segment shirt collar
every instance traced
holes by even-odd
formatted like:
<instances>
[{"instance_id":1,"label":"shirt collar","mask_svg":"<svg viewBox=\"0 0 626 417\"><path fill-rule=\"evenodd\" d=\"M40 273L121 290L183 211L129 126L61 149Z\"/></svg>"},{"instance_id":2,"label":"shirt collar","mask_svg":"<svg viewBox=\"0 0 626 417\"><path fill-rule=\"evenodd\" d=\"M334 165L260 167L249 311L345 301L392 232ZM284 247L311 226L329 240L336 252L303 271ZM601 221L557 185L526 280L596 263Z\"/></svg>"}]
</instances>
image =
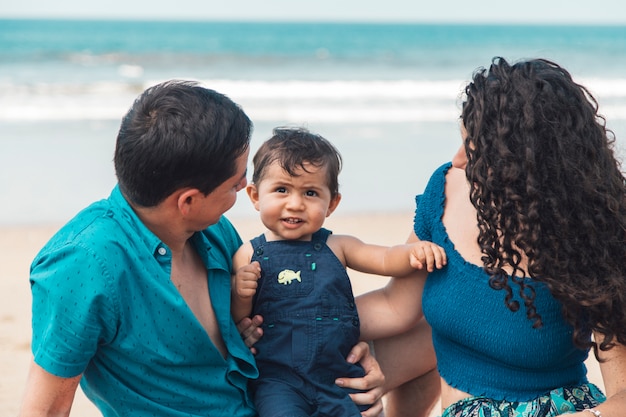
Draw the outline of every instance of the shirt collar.
<instances>
[{"instance_id":1,"label":"shirt collar","mask_svg":"<svg viewBox=\"0 0 626 417\"><path fill-rule=\"evenodd\" d=\"M170 248L148 228L145 225L138 216L128 201L122 193L119 185L116 185L112 191L109 199L112 205L117 207L128 229L136 234L151 252L156 257L162 257L167 254L162 251L166 249L168 257L171 253ZM205 265L211 265L208 259L210 255L207 253L211 248L211 244L203 233L197 231L192 238L192 240L197 248L206 248L206 252L199 250L198 251Z\"/></svg>"},{"instance_id":2,"label":"shirt collar","mask_svg":"<svg viewBox=\"0 0 626 417\"><path fill-rule=\"evenodd\" d=\"M112 191L109 199L112 205L116 206L120 215L128 230L136 234L139 239L150 249L154 256L161 255L158 251L168 247L149 229L145 225L137 215L121 191L119 185L116 185Z\"/></svg>"}]
</instances>

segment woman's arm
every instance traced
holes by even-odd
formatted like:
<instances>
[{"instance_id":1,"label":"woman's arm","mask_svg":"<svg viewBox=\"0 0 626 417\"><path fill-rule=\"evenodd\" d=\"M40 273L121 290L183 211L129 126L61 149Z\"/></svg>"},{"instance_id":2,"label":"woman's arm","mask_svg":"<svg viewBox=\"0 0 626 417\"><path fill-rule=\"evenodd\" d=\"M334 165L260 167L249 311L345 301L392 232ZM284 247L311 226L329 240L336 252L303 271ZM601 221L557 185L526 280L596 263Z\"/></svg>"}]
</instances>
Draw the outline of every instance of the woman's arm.
<instances>
[{"instance_id":1,"label":"woman's arm","mask_svg":"<svg viewBox=\"0 0 626 417\"><path fill-rule=\"evenodd\" d=\"M371 353L368 344L364 342L360 342L353 347L347 358L347 362L354 363L359 362L363 367L365 374L362 378L338 378L335 382L338 386L359 390L365 392L349 394L355 403L361 405L372 405L369 409L361 413L365 417L375 417L379 415L382 410L382 403L383 387L385 378L377 361Z\"/></svg>"},{"instance_id":2,"label":"woman's arm","mask_svg":"<svg viewBox=\"0 0 626 417\"><path fill-rule=\"evenodd\" d=\"M599 364L605 388L607 399L605 402L593 408L601 413L601 417L618 417L623 416L626 409L626 346L618 344L608 351L599 351ZM585 417L593 417L592 413L586 412L575 413L576 416ZM602 335L595 333L594 335L597 345L602 341Z\"/></svg>"},{"instance_id":3,"label":"woman's arm","mask_svg":"<svg viewBox=\"0 0 626 417\"><path fill-rule=\"evenodd\" d=\"M387 285L380 289L358 296L356 300L361 324L361 340L372 340L391 336L402 333L415 326L422 316L422 307L421 298L428 271L424 270L415 270L410 274L403 277L397 277L391 278ZM407 243L420 241L412 231Z\"/></svg>"}]
</instances>

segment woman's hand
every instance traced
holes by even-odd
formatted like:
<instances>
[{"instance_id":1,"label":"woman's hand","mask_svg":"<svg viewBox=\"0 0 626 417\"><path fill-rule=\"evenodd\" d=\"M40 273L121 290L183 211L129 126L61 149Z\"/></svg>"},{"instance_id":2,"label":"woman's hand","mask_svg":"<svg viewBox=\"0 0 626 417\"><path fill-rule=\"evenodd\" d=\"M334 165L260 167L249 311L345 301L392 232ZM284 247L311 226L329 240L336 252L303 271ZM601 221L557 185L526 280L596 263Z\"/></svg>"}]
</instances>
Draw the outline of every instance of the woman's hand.
<instances>
[{"instance_id":1,"label":"woman's hand","mask_svg":"<svg viewBox=\"0 0 626 417\"><path fill-rule=\"evenodd\" d=\"M378 363L370 351L368 343L360 342L353 347L347 358L348 363L355 363L359 362L363 367L365 372L364 376L360 378L339 378L334 382L339 386L359 390L365 392L353 393L349 395L355 403L361 405L372 405L368 410L362 412L362 416L367 417L376 417L381 413L383 408L381 398L384 393L382 388L385 381L385 378Z\"/></svg>"}]
</instances>

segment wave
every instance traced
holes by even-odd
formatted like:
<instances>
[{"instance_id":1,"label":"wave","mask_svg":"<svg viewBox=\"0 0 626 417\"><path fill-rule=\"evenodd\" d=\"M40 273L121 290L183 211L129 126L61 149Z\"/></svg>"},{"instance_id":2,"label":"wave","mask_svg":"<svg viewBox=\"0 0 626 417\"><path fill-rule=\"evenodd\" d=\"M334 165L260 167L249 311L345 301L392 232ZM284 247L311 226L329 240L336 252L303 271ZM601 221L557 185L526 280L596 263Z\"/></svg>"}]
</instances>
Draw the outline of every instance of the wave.
<instances>
[{"instance_id":1,"label":"wave","mask_svg":"<svg viewBox=\"0 0 626 417\"><path fill-rule=\"evenodd\" d=\"M462 80L358 80L352 81L339 80L323 81L288 80L273 81L254 80L207 79L198 80L201 84L225 94L241 105L254 121L274 121L280 123L363 121L368 122L432 121L453 121L459 114L461 93L466 81ZM10 121L65 120L120 120L136 96L149 86L155 84L161 80L142 81L136 80L84 83L28 83L17 84L0 80L0 120ZM608 79L591 78L576 80L588 87L600 103L601 113L609 119L626 120L626 78ZM126 68L123 70L139 72L140 68Z\"/></svg>"}]
</instances>

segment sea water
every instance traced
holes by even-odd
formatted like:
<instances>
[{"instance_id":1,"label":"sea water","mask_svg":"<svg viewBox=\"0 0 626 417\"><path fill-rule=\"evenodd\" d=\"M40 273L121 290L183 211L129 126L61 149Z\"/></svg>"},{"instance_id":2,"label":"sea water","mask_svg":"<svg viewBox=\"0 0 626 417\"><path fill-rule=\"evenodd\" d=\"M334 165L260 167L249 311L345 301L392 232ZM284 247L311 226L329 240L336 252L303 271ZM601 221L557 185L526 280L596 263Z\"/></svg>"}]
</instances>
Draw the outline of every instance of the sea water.
<instances>
[{"instance_id":1,"label":"sea water","mask_svg":"<svg viewBox=\"0 0 626 417\"><path fill-rule=\"evenodd\" d=\"M577 81L589 87L600 103L600 110L617 136L620 157L624 159L626 138L626 26L548 26L327 23L282 23L41 20L0 20L0 224L64 222L93 200L107 197L115 182L112 158L119 121L137 95L150 85L169 79L195 80L228 96L241 105L255 124L251 152L270 136L274 126L303 126L330 139L343 154L344 168L339 181L343 198L338 212L413 211L414 195L421 192L432 170L450 159L460 144L458 125L460 92L477 67L488 66L494 55L513 60L543 57L565 66ZM247 216L255 213L242 193L230 216Z\"/></svg>"}]
</instances>

